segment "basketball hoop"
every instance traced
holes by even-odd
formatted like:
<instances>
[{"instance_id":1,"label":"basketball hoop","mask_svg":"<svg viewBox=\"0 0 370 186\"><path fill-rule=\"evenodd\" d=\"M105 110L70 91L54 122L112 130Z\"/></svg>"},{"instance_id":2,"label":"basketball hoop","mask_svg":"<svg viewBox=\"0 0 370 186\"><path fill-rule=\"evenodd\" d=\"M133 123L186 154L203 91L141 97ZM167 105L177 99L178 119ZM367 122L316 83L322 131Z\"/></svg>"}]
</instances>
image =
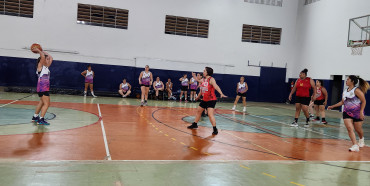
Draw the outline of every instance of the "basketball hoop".
<instances>
[{"instance_id":1,"label":"basketball hoop","mask_svg":"<svg viewBox=\"0 0 370 186\"><path fill-rule=\"evenodd\" d=\"M351 55L362 55L363 47L368 46L369 44L369 40L362 40L356 41L350 40L349 42L349 46L350 46L352 51Z\"/></svg>"}]
</instances>

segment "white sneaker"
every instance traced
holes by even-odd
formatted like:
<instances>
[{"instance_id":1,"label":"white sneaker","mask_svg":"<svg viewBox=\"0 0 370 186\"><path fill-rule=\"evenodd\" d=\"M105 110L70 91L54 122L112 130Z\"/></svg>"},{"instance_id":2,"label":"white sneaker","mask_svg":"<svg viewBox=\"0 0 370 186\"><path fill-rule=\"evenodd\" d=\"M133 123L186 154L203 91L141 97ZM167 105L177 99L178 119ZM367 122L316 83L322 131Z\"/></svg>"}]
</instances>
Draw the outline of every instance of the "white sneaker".
<instances>
[{"instance_id":1,"label":"white sneaker","mask_svg":"<svg viewBox=\"0 0 370 186\"><path fill-rule=\"evenodd\" d=\"M297 121L296 123L295 121L289 125L292 127L298 127Z\"/></svg>"},{"instance_id":2,"label":"white sneaker","mask_svg":"<svg viewBox=\"0 0 370 186\"><path fill-rule=\"evenodd\" d=\"M359 139L359 147L361 148L365 146L364 137L361 139Z\"/></svg>"},{"instance_id":3,"label":"white sneaker","mask_svg":"<svg viewBox=\"0 0 370 186\"><path fill-rule=\"evenodd\" d=\"M125 94L124 96L121 97L126 98Z\"/></svg>"},{"instance_id":4,"label":"white sneaker","mask_svg":"<svg viewBox=\"0 0 370 186\"><path fill-rule=\"evenodd\" d=\"M243 110L243 112L246 112L246 107L244 107Z\"/></svg>"},{"instance_id":5,"label":"white sneaker","mask_svg":"<svg viewBox=\"0 0 370 186\"><path fill-rule=\"evenodd\" d=\"M349 151L355 152L353 151L358 152L359 152L359 146L357 144L353 145L350 149L349 147Z\"/></svg>"},{"instance_id":6,"label":"white sneaker","mask_svg":"<svg viewBox=\"0 0 370 186\"><path fill-rule=\"evenodd\" d=\"M235 110L236 108L236 106L234 106L233 105L232 110Z\"/></svg>"},{"instance_id":7,"label":"white sneaker","mask_svg":"<svg viewBox=\"0 0 370 186\"><path fill-rule=\"evenodd\" d=\"M303 126L306 128L310 127L309 126L309 124L307 123Z\"/></svg>"}]
</instances>

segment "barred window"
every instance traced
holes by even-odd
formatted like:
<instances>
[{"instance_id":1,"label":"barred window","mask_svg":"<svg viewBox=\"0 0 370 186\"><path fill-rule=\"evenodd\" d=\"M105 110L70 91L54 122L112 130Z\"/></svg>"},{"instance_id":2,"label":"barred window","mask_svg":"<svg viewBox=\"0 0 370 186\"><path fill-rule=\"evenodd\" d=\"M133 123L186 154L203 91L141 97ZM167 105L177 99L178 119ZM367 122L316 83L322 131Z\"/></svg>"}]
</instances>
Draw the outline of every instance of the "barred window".
<instances>
[{"instance_id":1,"label":"barred window","mask_svg":"<svg viewBox=\"0 0 370 186\"><path fill-rule=\"evenodd\" d=\"M249 25L245 24L243 25L242 38L242 42L247 42L258 43L267 44L280 45L282 28L265 27L263 26Z\"/></svg>"},{"instance_id":2,"label":"barred window","mask_svg":"<svg viewBox=\"0 0 370 186\"><path fill-rule=\"evenodd\" d=\"M34 0L0 0L0 14L14 16L24 17L33 18Z\"/></svg>"},{"instance_id":3,"label":"barred window","mask_svg":"<svg viewBox=\"0 0 370 186\"><path fill-rule=\"evenodd\" d=\"M106 27L107 27L123 29L127 29L128 27L128 15L129 11L124 9L120 9L108 7L84 4L78 4L77 24L81 24Z\"/></svg>"},{"instance_id":4,"label":"barred window","mask_svg":"<svg viewBox=\"0 0 370 186\"><path fill-rule=\"evenodd\" d=\"M306 5L314 3L318 1L321 1L319 0L305 0L305 4L303 5Z\"/></svg>"},{"instance_id":5,"label":"barred window","mask_svg":"<svg viewBox=\"0 0 370 186\"><path fill-rule=\"evenodd\" d=\"M168 34L178 35L194 37L208 38L209 22L209 20L200 19L183 17L176 16L166 15L165 29L165 33Z\"/></svg>"},{"instance_id":6,"label":"barred window","mask_svg":"<svg viewBox=\"0 0 370 186\"><path fill-rule=\"evenodd\" d=\"M259 4L263 4L267 5L276 6L282 7L283 0L243 0L246 2Z\"/></svg>"}]
</instances>

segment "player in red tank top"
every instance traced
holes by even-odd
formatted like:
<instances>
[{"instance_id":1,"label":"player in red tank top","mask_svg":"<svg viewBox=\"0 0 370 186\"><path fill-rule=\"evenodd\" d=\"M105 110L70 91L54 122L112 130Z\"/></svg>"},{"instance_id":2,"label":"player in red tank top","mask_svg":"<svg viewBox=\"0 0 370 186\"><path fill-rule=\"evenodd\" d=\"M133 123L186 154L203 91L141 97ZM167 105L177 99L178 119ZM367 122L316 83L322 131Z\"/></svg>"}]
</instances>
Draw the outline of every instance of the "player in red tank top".
<instances>
[{"instance_id":1,"label":"player in red tank top","mask_svg":"<svg viewBox=\"0 0 370 186\"><path fill-rule=\"evenodd\" d=\"M322 122L323 124L327 124L327 122L325 119L325 107L327 103L328 96L327 91L325 87L323 87L323 81L321 80L316 80L316 100L314 101L314 105L316 113L316 117L315 121L320 121L320 117L319 117L321 114Z\"/></svg>"},{"instance_id":2,"label":"player in red tank top","mask_svg":"<svg viewBox=\"0 0 370 186\"><path fill-rule=\"evenodd\" d=\"M219 93L221 98L226 97L222 92L218 85L213 77L211 77L213 74L213 69L209 67L205 67L205 68L203 72L203 79L198 79L195 74L196 73L192 73L193 77L193 78L197 80L201 86L200 87L200 91L201 91L196 99L197 100L199 99L201 94L203 95L203 99L200 104L197 110L197 113L194 121L191 126L186 127L190 129L194 129L199 128L197 124L201 117L202 112L206 109L207 109L209 119L213 127L213 135L217 135L218 134L218 130L216 127L216 121L214 115L214 109L216 104L217 98L215 94L216 89Z\"/></svg>"},{"instance_id":3,"label":"player in red tank top","mask_svg":"<svg viewBox=\"0 0 370 186\"><path fill-rule=\"evenodd\" d=\"M306 123L303 127L309 127L309 119L308 104L309 106L311 99L313 102L316 98L316 89L314 81L310 78L306 76L308 71L309 70L305 69L300 72L299 78L300 77L296 82L289 96L289 100L293 99L292 98L293 93L296 91L296 102L295 107L296 105L295 119L291 126L298 127L298 124L297 124L301 109L303 111L305 116L306 116ZM313 94L311 98L310 96L310 88L314 89L313 90Z\"/></svg>"}]
</instances>

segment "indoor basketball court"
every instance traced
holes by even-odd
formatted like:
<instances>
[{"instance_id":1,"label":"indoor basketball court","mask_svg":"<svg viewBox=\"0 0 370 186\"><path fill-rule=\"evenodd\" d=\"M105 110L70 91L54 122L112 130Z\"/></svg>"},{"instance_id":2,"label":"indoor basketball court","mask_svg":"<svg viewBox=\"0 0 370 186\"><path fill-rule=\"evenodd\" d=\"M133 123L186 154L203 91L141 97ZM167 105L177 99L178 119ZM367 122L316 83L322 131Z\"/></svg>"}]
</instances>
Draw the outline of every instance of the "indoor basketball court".
<instances>
[{"instance_id":1,"label":"indoor basketball court","mask_svg":"<svg viewBox=\"0 0 370 186\"><path fill-rule=\"evenodd\" d=\"M0 185L226 185L367 185L370 180L370 107L366 104L369 76L370 17L368 9L370 2L363 0L340 2L332 0L242 0L230 2L225 0L201 1L111 1L78 1L0 0L0 21L4 26L0 42Z\"/></svg>"}]
</instances>

